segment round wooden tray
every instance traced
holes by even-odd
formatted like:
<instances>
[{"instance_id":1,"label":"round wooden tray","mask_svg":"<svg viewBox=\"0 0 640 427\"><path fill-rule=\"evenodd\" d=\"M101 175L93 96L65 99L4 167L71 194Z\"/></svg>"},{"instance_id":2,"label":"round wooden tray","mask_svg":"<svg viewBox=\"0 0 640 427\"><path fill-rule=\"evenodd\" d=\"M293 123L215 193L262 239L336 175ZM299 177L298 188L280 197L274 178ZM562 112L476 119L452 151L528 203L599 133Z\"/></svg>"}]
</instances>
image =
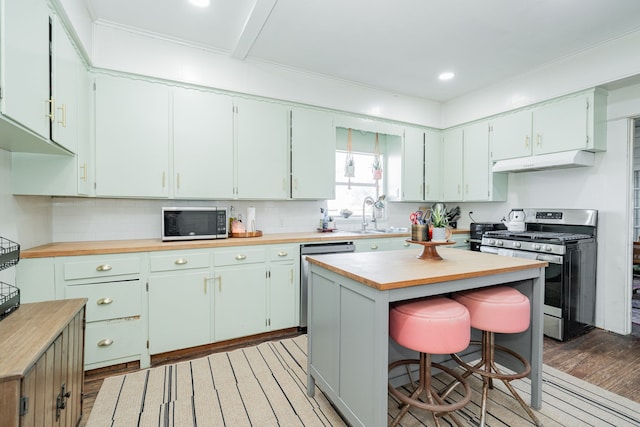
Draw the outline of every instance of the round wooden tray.
<instances>
[{"instance_id":1,"label":"round wooden tray","mask_svg":"<svg viewBox=\"0 0 640 427\"><path fill-rule=\"evenodd\" d=\"M257 237L261 237L263 234L261 230L256 230L258 231L250 232L234 233L230 232L229 235L230 238L244 238Z\"/></svg>"},{"instance_id":2,"label":"round wooden tray","mask_svg":"<svg viewBox=\"0 0 640 427\"><path fill-rule=\"evenodd\" d=\"M452 240L446 241L436 241L438 242L430 241L416 241L408 239L406 241L413 244L423 245L423 250L421 254L417 258L425 260L442 260L442 257L438 253L436 249L437 246L450 245L456 243Z\"/></svg>"}]
</instances>

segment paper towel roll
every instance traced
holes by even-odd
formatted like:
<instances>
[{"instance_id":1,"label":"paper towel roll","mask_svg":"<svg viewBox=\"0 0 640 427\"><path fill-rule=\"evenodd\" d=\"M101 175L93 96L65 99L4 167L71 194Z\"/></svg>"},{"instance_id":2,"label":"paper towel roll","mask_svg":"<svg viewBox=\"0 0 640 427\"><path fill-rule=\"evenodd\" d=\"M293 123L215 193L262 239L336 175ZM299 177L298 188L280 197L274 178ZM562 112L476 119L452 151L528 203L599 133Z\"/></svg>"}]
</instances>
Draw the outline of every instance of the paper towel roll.
<instances>
[{"instance_id":1,"label":"paper towel roll","mask_svg":"<svg viewBox=\"0 0 640 427\"><path fill-rule=\"evenodd\" d=\"M247 210L247 215L245 224L247 232L252 232L256 231L256 230L255 207L248 207Z\"/></svg>"}]
</instances>

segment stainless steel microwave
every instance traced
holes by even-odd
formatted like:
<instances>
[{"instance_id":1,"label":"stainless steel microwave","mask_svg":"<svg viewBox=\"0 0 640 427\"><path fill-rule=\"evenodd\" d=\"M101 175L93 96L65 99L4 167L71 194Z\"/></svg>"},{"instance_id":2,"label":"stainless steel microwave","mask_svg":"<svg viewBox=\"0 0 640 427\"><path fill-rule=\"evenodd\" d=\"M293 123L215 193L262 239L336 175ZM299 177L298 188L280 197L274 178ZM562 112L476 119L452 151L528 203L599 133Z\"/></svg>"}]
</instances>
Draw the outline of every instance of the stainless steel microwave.
<instances>
[{"instance_id":1,"label":"stainless steel microwave","mask_svg":"<svg viewBox=\"0 0 640 427\"><path fill-rule=\"evenodd\" d=\"M228 238L228 216L226 207L162 207L162 241L187 240Z\"/></svg>"}]
</instances>

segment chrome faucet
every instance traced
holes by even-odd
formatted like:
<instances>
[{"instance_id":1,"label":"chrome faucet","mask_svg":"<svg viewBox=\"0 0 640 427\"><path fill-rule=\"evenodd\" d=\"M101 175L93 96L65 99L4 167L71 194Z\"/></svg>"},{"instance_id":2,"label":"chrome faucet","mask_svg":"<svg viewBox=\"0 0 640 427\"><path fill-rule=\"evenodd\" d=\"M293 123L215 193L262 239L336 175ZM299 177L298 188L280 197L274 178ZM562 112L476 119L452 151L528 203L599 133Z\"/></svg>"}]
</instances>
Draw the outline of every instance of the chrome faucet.
<instances>
[{"instance_id":1,"label":"chrome faucet","mask_svg":"<svg viewBox=\"0 0 640 427\"><path fill-rule=\"evenodd\" d=\"M372 220L371 220L374 224L375 229L377 229L377 221L375 215L375 210L384 208L384 201L386 197L385 195L380 195L376 201L372 197L368 196L363 200L362 211L362 231L366 231L366 228L368 225L365 214L365 206L372 206Z\"/></svg>"},{"instance_id":2,"label":"chrome faucet","mask_svg":"<svg viewBox=\"0 0 640 427\"><path fill-rule=\"evenodd\" d=\"M375 201L372 197L368 196L363 200L362 211L362 231L365 231L368 224L366 219L365 212L365 205L370 205L368 206L374 205ZM374 216L373 213L372 216Z\"/></svg>"}]
</instances>

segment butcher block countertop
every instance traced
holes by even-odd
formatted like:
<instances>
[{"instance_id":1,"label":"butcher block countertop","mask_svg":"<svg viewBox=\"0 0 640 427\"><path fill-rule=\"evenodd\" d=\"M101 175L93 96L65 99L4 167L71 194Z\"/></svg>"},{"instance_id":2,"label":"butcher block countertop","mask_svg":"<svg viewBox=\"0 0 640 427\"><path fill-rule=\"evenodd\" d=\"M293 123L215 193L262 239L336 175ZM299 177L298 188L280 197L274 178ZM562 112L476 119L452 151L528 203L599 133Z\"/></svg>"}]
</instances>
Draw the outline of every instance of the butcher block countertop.
<instances>
[{"instance_id":1,"label":"butcher block countertop","mask_svg":"<svg viewBox=\"0 0 640 427\"><path fill-rule=\"evenodd\" d=\"M442 247L437 250L443 260L425 260L417 258L422 248L417 248L415 252L408 250L356 253L345 256L341 254L313 255L306 256L308 261L363 284L381 290L388 290L400 288L497 274L543 267L547 266L548 262L502 256L491 254Z\"/></svg>"},{"instance_id":2,"label":"butcher block countertop","mask_svg":"<svg viewBox=\"0 0 640 427\"><path fill-rule=\"evenodd\" d=\"M291 243L325 242L364 239L402 237L409 237L409 233L400 233L362 234L338 231L329 233L315 232L281 233L265 234L261 237L241 238L232 238L212 240L202 240L163 242L159 239L117 240L65 242L51 243L24 250L20 254L20 258L39 258L65 256L94 255L170 250L193 249L199 249L253 245ZM469 229L454 229L453 234L463 234L468 233Z\"/></svg>"}]
</instances>

